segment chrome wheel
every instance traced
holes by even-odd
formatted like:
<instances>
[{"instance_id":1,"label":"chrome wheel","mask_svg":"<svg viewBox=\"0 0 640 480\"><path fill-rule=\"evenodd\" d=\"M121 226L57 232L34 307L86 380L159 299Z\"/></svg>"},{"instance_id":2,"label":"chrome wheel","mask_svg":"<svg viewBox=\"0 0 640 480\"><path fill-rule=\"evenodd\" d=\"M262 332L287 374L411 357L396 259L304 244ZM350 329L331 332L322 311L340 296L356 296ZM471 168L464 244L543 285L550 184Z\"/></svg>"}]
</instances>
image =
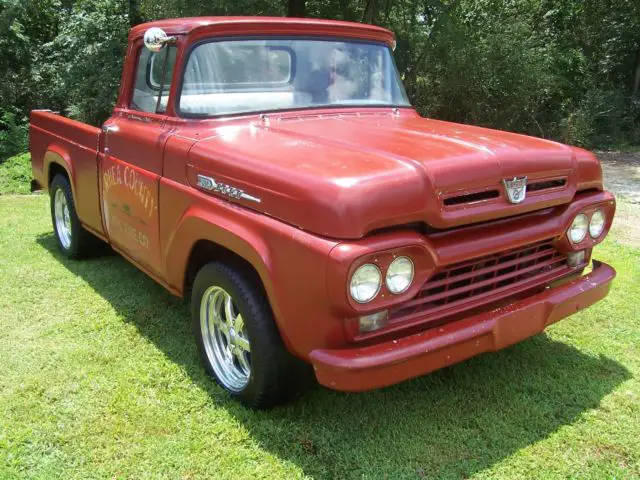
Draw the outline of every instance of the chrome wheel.
<instances>
[{"instance_id":1,"label":"chrome wheel","mask_svg":"<svg viewBox=\"0 0 640 480\"><path fill-rule=\"evenodd\" d=\"M228 389L234 392L238 392L244 389L249 381L251 370L251 363L250 344L243 320L231 295L221 287L213 286L207 289L202 297L200 308L200 324L203 342L208 360L220 382Z\"/></svg>"},{"instance_id":2,"label":"chrome wheel","mask_svg":"<svg viewBox=\"0 0 640 480\"><path fill-rule=\"evenodd\" d=\"M58 189L55 193L54 200L54 205L55 225L58 237L64 249L70 249L72 238L72 230L69 210L66 197L62 189Z\"/></svg>"}]
</instances>

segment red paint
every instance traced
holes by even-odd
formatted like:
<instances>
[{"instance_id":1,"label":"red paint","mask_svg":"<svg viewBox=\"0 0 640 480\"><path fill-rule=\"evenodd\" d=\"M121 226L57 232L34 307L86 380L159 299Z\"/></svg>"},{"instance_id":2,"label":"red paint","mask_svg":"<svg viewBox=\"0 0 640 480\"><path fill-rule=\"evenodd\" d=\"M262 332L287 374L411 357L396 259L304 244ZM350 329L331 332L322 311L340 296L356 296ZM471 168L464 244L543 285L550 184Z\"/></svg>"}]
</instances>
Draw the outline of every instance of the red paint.
<instances>
[{"instance_id":1,"label":"red paint","mask_svg":"<svg viewBox=\"0 0 640 480\"><path fill-rule=\"evenodd\" d=\"M169 129L161 122L142 122L124 117L116 117L105 124L106 132L103 139L104 154L100 167L102 206L104 214L104 227L113 245L126 252L135 260L157 274L162 274L162 262L159 241L159 186L163 168L163 152Z\"/></svg>"},{"instance_id":2,"label":"red paint","mask_svg":"<svg viewBox=\"0 0 640 480\"><path fill-rule=\"evenodd\" d=\"M603 189L601 168L592 153L542 139L422 118L410 108L337 108L271 113L266 121L255 114L203 120L177 118L174 107L187 48L203 38L236 35L294 35L354 38L393 44L393 34L378 27L343 22L273 18L212 17L154 22L176 38L177 55L166 116L130 110L129 106L141 38L149 23L131 30L118 103L106 125L108 133L49 112L33 111L30 137L34 178L45 187L56 164L70 176L80 221L175 295L184 295L189 256L198 241L207 240L233 251L252 265L262 281L285 344L292 353L314 364L320 382L335 389L359 390L391 384L515 342L541 331L544 327L604 297L615 272L603 265L586 277L564 265L565 255L576 248L590 250L606 236L615 211L614 197ZM453 265L475 265L479 272L487 273L487 258L501 258L545 241L559 260L555 271L536 273L531 279L514 276L491 295L467 287L470 298L438 307L439 315L406 311L407 306L423 304L421 294L441 300L449 296L427 291ZM369 304L356 304L347 294L348 278L361 263L375 262L384 273L394 256L410 255L416 267L415 281L405 293L393 296L383 285L380 295ZM604 234L596 241L588 239L577 247L568 243L565 232L578 212L592 213L597 207L605 210L608 219ZM554 181L548 189L528 192L525 202L515 205L507 202L501 180L527 174L530 183ZM197 188L197 174L207 175L261 199L260 203L208 193ZM356 317L383 309L391 310L390 324L380 331L359 335ZM454 199L477 194L483 200L464 204ZM549 289L545 286L560 277L570 283ZM466 274L480 285L493 284Z\"/></svg>"},{"instance_id":3,"label":"red paint","mask_svg":"<svg viewBox=\"0 0 640 480\"><path fill-rule=\"evenodd\" d=\"M310 356L320 383L331 388L348 391L361 391L385 386L448 366L484 352L499 350L539 333L551 324L589 306L605 297L609 290L616 271L606 264L598 264L592 273L563 285L540 293L508 306L495 309L416 334L369 346L330 350L319 349L312 352Z\"/></svg>"}]
</instances>

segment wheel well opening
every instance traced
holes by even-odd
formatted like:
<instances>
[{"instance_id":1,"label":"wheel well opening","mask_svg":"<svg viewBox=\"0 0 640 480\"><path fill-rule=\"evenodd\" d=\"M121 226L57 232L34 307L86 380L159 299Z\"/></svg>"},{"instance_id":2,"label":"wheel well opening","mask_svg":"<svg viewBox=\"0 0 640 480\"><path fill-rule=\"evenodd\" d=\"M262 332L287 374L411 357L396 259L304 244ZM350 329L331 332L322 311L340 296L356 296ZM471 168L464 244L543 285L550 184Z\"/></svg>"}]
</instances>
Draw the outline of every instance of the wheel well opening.
<instances>
[{"instance_id":1,"label":"wheel well opening","mask_svg":"<svg viewBox=\"0 0 640 480\"><path fill-rule=\"evenodd\" d=\"M60 174L64 176L68 179L68 174L66 170L60 164L56 163L51 163L49 167L48 180L48 186L50 186L53 179L56 175Z\"/></svg>"},{"instance_id":2,"label":"wheel well opening","mask_svg":"<svg viewBox=\"0 0 640 480\"><path fill-rule=\"evenodd\" d=\"M187 265L184 287L184 293L188 292L191 288L198 272L202 267L208 263L215 261L222 262L237 269L246 275L247 279L252 282L254 286L258 287L265 296L267 298L262 281L258 273L255 269L252 264L236 253L222 246L208 240L199 240L192 249Z\"/></svg>"}]
</instances>

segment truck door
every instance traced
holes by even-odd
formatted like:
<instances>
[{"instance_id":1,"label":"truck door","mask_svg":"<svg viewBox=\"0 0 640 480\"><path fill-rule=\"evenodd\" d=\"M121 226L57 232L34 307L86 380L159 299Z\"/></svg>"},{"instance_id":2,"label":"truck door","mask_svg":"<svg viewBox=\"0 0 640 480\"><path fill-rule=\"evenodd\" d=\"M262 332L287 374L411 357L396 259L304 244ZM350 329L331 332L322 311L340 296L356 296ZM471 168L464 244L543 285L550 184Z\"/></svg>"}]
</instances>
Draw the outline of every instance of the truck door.
<instances>
[{"instance_id":1,"label":"truck door","mask_svg":"<svg viewBox=\"0 0 640 480\"><path fill-rule=\"evenodd\" d=\"M151 52L140 43L138 50L133 87L128 108L116 109L114 116L103 125L104 134L101 173L102 205L104 228L113 246L142 266L157 274L161 274L161 252L159 238L159 212L158 197L159 181L162 174L164 148L171 129L166 126L164 111L167 103L171 74L175 60L176 47L169 47L157 53ZM165 54L168 58L164 86L160 89Z\"/></svg>"}]
</instances>

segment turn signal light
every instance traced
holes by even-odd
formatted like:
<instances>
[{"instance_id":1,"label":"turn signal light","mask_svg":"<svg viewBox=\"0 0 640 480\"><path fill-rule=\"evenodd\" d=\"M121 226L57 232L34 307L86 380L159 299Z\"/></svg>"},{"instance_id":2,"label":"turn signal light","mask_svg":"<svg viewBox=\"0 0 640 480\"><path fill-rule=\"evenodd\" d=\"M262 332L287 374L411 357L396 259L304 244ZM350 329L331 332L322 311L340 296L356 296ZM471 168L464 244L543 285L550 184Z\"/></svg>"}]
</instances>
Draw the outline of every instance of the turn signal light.
<instances>
[{"instance_id":1,"label":"turn signal light","mask_svg":"<svg viewBox=\"0 0 640 480\"><path fill-rule=\"evenodd\" d=\"M359 329L360 333L370 332L378 330L383 327L387 324L388 316L388 310L384 310L372 314L361 316L359 318Z\"/></svg>"},{"instance_id":2,"label":"turn signal light","mask_svg":"<svg viewBox=\"0 0 640 480\"><path fill-rule=\"evenodd\" d=\"M586 256L584 250L579 250L581 251L572 252L567 255L567 262L568 266L572 267L576 267L584 263L585 261Z\"/></svg>"}]
</instances>

